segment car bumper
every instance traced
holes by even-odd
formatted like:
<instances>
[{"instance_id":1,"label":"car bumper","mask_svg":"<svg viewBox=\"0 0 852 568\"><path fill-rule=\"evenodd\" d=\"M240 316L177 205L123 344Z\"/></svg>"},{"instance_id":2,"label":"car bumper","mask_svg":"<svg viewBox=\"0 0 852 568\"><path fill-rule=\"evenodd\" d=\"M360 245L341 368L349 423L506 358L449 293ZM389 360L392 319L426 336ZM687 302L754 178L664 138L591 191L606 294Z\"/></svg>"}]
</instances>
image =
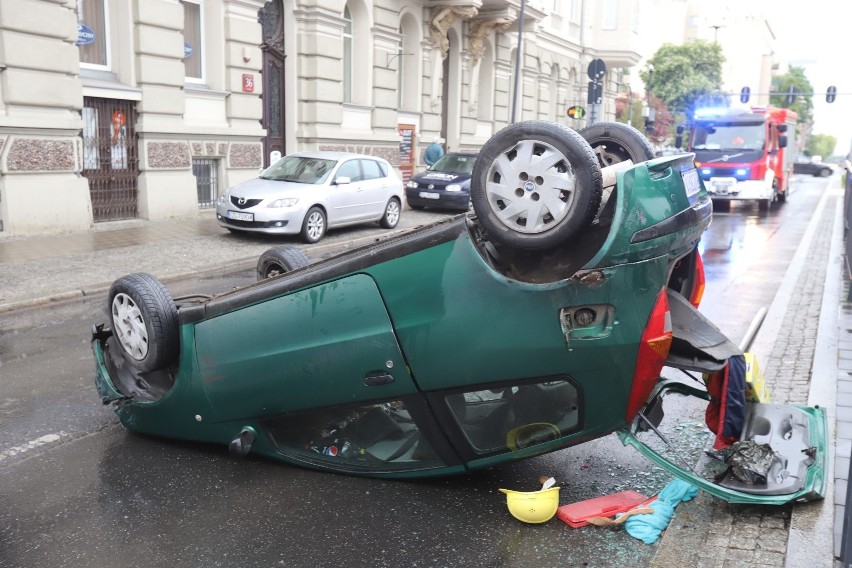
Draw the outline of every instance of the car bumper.
<instances>
[{"instance_id":1,"label":"car bumper","mask_svg":"<svg viewBox=\"0 0 852 568\"><path fill-rule=\"evenodd\" d=\"M262 208L253 208L241 211L234 208L221 205L217 205L216 210L217 221L220 226L231 229L272 234L298 234L301 230L304 213L301 209L283 208L276 209ZM233 219L228 217L234 213L251 215L251 220Z\"/></svg>"},{"instance_id":2,"label":"car bumper","mask_svg":"<svg viewBox=\"0 0 852 568\"><path fill-rule=\"evenodd\" d=\"M409 205L462 210L468 210L470 202L470 196L468 192L463 192L431 191L419 189L406 189L406 200Z\"/></svg>"},{"instance_id":3,"label":"car bumper","mask_svg":"<svg viewBox=\"0 0 852 568\"><path fill-rule=\"evenodd\" d=\"M773 190L772 185L764 180L754 180L738 181L733 178L713 178L705 182L706 189L711 198L722 200L752 200L771 199L773 196Z\"/></svg>"}]
</instances>

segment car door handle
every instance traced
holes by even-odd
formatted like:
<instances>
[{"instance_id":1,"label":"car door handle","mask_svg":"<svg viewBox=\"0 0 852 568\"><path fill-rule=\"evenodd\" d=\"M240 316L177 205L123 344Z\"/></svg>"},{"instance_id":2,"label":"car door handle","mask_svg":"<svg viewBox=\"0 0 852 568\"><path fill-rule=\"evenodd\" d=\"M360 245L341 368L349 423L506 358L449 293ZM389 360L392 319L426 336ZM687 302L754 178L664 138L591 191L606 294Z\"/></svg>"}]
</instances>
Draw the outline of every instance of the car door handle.
<instances>
[{"instance_id":1,"label":"car door handle","mask_svg":"<svg viewBox=\"0 0 852 568\"><path fill-rule=\"evenodd\" d=\"M365 376L364 381L365 386L374 386L388 384L394 382L395 378L391 375L381 371L379 372L369 373Z\"/></svg>"}]
</instances>

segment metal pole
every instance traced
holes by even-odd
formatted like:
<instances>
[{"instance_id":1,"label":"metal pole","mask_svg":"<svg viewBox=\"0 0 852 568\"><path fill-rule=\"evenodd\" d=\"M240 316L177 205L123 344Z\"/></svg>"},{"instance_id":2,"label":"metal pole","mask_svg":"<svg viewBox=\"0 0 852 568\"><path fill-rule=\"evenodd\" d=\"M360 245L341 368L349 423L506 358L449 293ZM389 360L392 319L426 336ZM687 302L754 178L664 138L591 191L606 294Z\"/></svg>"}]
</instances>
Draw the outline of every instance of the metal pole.
<instances>
[{"instance_id":1,"label":"metal pole","mask_svg":"<svg viewBox=\"0 0 852 568\"><path fill-rule=\"evenodd\" d=\"M629 98L628 102L629 106L628 111L628 122L627 120L628 125L632 126L633 103L633 95L632 90L629 86Z\"/></svg>"},{"instance_id":2,"label":"metal pole","mask_svg":"<svg viewBox=\"0 0 852 568\"><path fill-rule=\"evenodd\" d=\"M511 123L516 123L516 114L518 103L519 82L521 73L521 60L523 28L523 23L525 7L525 0L521 0L520 12L518 22L518 46L516 52L516 63L514 83L513 87L514 91L511 114Z\"/></svg>"}]
</instances>

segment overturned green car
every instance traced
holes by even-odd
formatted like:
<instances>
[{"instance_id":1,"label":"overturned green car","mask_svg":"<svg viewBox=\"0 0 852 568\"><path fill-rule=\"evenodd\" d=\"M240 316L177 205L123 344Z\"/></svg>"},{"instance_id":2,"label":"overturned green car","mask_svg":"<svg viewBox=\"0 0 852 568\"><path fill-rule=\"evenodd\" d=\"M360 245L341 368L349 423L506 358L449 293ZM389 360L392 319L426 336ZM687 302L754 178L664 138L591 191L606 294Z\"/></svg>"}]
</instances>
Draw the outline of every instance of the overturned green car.
<instances>
[{"instance_id":1,"label":"overturned green car","mask_svg":"<svg viewBox=\"0 0 852 568\"><path fill-rule=\"evenodd\" d=\"M822 411L782 405L751 404L743 438L770 440L778 428L778 466L761 487L748 487L734 481L697 479L695 471L667 462L638 440L637 434L662 420L659 400L668 393L710 399L706 391L674 385L659 378L665 364L703 372L717 371L737 349L725 339L707 342L712 325L696 310L704 280L696 245L711 219L712 206L689 154L659 158L639 132L622 124L597 124L578 133L558 124L536 121L511 125L490 138L478 156L472 179L473 212L409 231L313 264L295 247L275 247L259 258L257 284L214 297L196 296L173 300L164 286L149 274L132 274L114 282L108 300L109 322L93 328L97 390L128 430L166 437L228 445L235 454L253 453L307 467L377 477L417 477L456 474L558 450L615 432L676 474L729 501L775 503L821 497L825 483L825 418Z\"/></svg>"}]
</instances>

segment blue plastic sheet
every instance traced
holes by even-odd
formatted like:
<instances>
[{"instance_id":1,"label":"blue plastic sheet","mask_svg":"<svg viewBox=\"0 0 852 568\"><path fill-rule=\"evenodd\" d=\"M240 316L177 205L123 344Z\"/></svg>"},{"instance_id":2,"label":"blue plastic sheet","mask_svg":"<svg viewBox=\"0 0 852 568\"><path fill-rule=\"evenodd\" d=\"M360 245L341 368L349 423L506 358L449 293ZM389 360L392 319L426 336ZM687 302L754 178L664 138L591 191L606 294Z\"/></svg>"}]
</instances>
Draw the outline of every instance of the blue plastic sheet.
<instances>
[{"instance_id":1,"label":"blue plastic sheet","mask_svg":"<svg viewBox=\"0 0 852 568\"><path fill-rule=\"evenodd\" d=\"M625 530L632 536L648 544L655 542L659 537L662 531L666 529L673 516L675 507L682 501L688 501L694 498L698 491L697 487L679 479L675 479L668 484L659 494L657 499L646 506L653 509L653 513L630 516L625 522Z\"/></svg>"}]
</instances>

